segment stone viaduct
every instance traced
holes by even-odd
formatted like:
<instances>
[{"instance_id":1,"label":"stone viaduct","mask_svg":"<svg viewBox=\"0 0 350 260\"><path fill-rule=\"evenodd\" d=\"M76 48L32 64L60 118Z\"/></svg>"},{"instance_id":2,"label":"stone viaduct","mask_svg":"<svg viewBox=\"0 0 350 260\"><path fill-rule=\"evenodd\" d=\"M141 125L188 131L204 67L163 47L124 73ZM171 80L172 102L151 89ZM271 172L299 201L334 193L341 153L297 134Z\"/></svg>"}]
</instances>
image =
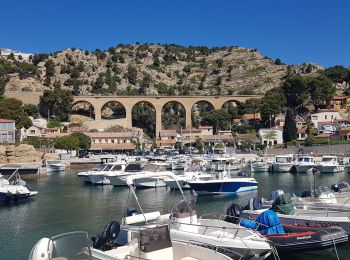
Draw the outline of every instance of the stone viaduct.
<instances>
[{"instance_id":1,"label":"stone viaduct","mask_svg":"<svg viewBox=\"0 0 350 260\"><path fill-rule=\"evenodd\" d=\"M135 105L141 102L145 102L150 104L154 107L156 114L156 134L162 129L162 120L161 122L162 109L167 103L172 102L178 103L183 106L186 116L186 127L191 127L191 112L193 105L201 101L205 101L211 104L216 109L220 109L227 102L232 101L237 103L244 102L248 99L254 98L261 99L262 95L222 95L218 96L75 96L73 105L74 105L84 102L90 104L95 114L95 120L83 122L90 128L103 128L117 124L126 127L132 127L132 110ZM115 102L124 106L126 114L126 118L116 119L102 119L102 110L109 102ZM39 104L40 97L43 93L39 92L28 92L6 91L4 96L16 98L27 104Z\"/></svg>"},{"instance_id":2,"label":"stone viaduct","mask_svg":"<svg viewBox=\"0 0 350 260\"><path fill-rule=\"evenodd\" d=\"M186 116L185 119L187 128L191 127L191 111L194 104L203 101L210 103L215 109L220 109L225 103L230 101L237 102L244 102L248 99L253 98L260 98L263 96L257 95L227 95L225 96L75 96L73 106L79 103L88 103L93 108L95 115L95 121L90 122L90 126L95 125L95 127L105 127L105 123L109 121L114 121L114 124L118 124L127 127L132 127L132 110L135 105L141 102L145 102L152 105L154 107L156 115L156 134L162 129L162 123L161 116L164 105L171 102L179 103L184 108ZM126 115L125 119L116 119L104 120L101 113L106 104L115 102L121 104L125 109Z\"/></svg>"}]
</instances>

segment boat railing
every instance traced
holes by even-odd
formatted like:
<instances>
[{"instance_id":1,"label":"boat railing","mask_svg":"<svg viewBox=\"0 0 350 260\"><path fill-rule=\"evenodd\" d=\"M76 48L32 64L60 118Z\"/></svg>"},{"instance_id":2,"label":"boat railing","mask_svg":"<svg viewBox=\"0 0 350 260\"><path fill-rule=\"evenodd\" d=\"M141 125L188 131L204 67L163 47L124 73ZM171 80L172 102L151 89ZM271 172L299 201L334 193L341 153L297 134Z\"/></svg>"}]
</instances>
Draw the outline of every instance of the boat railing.
<instances>
[{"instance_id":1,"label":"boat railing","mask_svg":"<svg viewBox=\"0 0 350 260\"><path fill-rule=\"evenodd\" d=\"M258 232L258 229L259 231L260 227L263 227L267 228L270 227L264 224L251 219L247 219L235 216L231 216L226 214L220 214L218 219L220 220L224 220L226 218L234 219L238 221L237 222L236 224L239 226L242 221L245 220L252 221L256 223L257 224L255 229L252 229L257 232ZM246 228L242 226L241 229L245 229Z\"/></svg>"},{"instance_id":2,"label":"boat railing","mask_svg":"<svg viewBox=\"0 0 350 260\"><path fill-rule=\"evenodd\" d=\"M208 230L213 231L209 229L224 230L226 231L226 234L221 236L216 234L216 237L220 238L218 237L225 238L227 235L227 231L231 235L233 235L233 237L230 236L231 240L233 238L239 238L238 236L238 232L242 230L246 230L246 228L242 226L237 225L237 227L223 226L209 225L201 224L189 223L185 223L173 221L171 221L170 224L177 224L179 230L181 226L203 227L203 231L199 232L200 231L192 232L190 230L190 229L185 230L185 231L190 233L195 233L203 235L206 235L208 231ZM233 232L229 232L230 231L234 231ZM226 223L230 224L229 222Z\"/></svg>"},{"instance_id":3,"label":"boat railing","mask_svg":"<svg viewBox=\"0 0 350 260\"><path fill-rule=\"evenodd\" d=\"M198 245L202 247L210 249L214 251L216 252L214 253L222 253L231 255L235 255L239 257L239 259L241 259L245 256L235 251L230 248L224 247L217 245L210 244L195 240L189 240L185 242L187 243L185 244L192 245ZM251 250L250 248L247 249Z\"/></svg>"},{"instance_id":4,"label":"boat railing","mask_svg":"<svg viewBox=\"0 0 350 260\"><path fill-rule=\"evenodd\" d=\"M16 168L14 172L10 175L11 176L6 179L9 181L10 181L13 177L15 182L18 180L20 180L19 169L21 168Z\"/></svg>"},{"instance_id":5,"label":"boat railing","mask_svg":"<svg viewBox=\"0 0 350 260\"><path fill-rule=\"evenodd\" d=\"M202 246L202 247L210 249L216 252L222 253L227 255L228 253L232 255L235 255L239 257L238 259L241 259L245 256L235 251L231 248L223 247L223 246L206 243L202 241L199 241L191 239L185 241L179 240L179 242L183 242L187 244L187 245L191 245ZM140 234L141 230L147 228L147 226L136 226L132 231L138 234ZM167 224L163 223L155 222L155 227L161 226L168 225L170 231L170 223ZM133 258L143 260L151 260L149 259L143 258L139 256L138 257L132 256ZM190 224L189 225L198 226L202 226L204 225L200 225ZM248 250L252 251L253 250L246 245ZM184 223L173 222L171 223L185 224L187 223ZM237 237L230 237L232 239ZM216 228L218 227L213 226Z\"/></svg>"}]
</instances>

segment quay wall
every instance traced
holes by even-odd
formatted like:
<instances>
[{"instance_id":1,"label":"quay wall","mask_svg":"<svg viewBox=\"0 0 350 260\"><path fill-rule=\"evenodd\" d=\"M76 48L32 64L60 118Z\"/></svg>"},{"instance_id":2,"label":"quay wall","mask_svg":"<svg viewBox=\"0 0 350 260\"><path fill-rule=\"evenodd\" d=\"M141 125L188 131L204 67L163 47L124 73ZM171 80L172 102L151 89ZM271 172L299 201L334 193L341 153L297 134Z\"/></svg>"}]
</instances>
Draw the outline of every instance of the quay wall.
<instances>
[{"instance_id":1,"label":"quay wall","mask_svg":"<svg viewBox=\"0 0 350 260\"><path fill-rule=\"evenodd\" d=\"M350 157L350 144L339 144L335 145L323 145L307 147L297 147L277 148L268 149L266 153L270 155L285 154L291 154L304 153L322 156L322 155L331 153L340 156L346 157ZM262 150L261 153L263 153Z\"/></svg>"}]
</instances>

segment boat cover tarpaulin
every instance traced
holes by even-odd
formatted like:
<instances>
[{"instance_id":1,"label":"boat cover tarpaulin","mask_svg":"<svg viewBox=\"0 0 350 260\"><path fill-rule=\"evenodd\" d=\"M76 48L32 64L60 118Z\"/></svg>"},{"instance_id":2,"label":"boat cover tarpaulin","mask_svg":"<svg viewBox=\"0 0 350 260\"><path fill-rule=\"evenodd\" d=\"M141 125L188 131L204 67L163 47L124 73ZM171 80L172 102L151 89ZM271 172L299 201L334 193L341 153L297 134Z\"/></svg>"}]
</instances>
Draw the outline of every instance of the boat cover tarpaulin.
<instances>
[{"instance_id":1,"label":"boat cover tarpaulin","mask_svg":"<svg viewBox=\"0 0 350 260\"><path fill-rule=\"evenodd\" d=\"M277 214L272 210L267 210L263 212L257 217L256 221L246 220L241 220L240 225L251 229L255 229L259 231L260 233L264 235L269 234L269 235L278 234L285 234L285 232L283 228L280 223L280 220Z\"/></svg>"},{"instance_id":2,"label":"boat cover tarpaulin","mask_svg":"<svg viewBox=\"0 0 350 260\"><path fill-rule=\"evenodd\" d=\"M294 213L294 211L293 207L291 203L291 195L288 193L284 194L282 194L277 196L276 200L273 202L272 207L271 209L276 212L278 213L290 215Z\"/></svg>"}]
</instances>

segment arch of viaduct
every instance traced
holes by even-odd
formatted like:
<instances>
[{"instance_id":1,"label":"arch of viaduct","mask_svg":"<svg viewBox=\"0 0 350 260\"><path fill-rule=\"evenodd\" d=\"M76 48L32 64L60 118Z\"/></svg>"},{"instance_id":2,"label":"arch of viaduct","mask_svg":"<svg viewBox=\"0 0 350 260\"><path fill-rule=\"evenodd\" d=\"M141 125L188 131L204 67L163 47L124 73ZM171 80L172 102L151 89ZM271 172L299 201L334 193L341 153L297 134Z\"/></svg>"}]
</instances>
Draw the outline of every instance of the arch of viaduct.
<instances>
[{"instance_id":1,"label":"arch of viaduct","mask_svg":"<svg viewBox=\"0 0 350 260\"><path fill-rule=\"evenodd\" d=\"M95 112L95 121L111 121L102 119L102 109L107 103L114 102L119 103L125 107L126 117L124 122L122 125L125 127L132 127L132 110L135 105L141 102L146 102L150 104L155 108L156 116L156 133L157 135L162 128L161 116L164 105L170 102L176 102L184 107L186 116L186 128L191 127L191 111L194 104L203 101L210 103L216 109L220 109L225 103L230 101L237 102L244 102L248 99L255 98L259 99L263 96L259 95L228 95L226 96L75 96L73 105L84 102L89 103L93 108Z\"/></svg>"}]
</instances>

